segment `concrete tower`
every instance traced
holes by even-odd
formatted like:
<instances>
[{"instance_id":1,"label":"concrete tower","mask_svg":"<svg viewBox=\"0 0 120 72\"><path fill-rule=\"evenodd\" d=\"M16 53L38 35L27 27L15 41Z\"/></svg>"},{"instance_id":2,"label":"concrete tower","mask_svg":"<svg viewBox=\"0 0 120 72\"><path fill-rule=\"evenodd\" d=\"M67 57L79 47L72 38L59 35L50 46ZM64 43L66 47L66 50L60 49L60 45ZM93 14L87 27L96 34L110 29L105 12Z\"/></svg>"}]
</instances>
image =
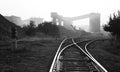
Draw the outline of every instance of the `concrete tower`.
<instances>
[{"instance_id":1,"label":"concrete tower","mask_svg":"<svg viewBox=\"0 0 120 72\"><path fill-rule=\"evenodd\" d=\"M89 22L90 21L89 23L91 24L89 25L90 27L89 26L90 32L100 32L100 14L98 13L91 13L90 18Z\"/></svg>"}]
</instances>

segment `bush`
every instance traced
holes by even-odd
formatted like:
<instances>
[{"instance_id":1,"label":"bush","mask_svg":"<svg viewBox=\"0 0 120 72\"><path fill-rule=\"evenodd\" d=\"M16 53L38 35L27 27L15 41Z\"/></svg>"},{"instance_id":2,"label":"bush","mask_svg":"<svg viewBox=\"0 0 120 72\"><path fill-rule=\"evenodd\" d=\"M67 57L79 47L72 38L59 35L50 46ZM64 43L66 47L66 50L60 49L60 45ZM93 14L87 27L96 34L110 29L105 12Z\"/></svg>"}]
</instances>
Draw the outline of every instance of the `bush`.
<instances>
[{"instance_id":1,"label":"bush","mask_svg":"<svg viewBox=\"0 0 120 72\"><path fill-rule=\"evenodd\" d=\"M23 31L25 35L30 36L34 36L36 33L36 28L34 22L35 21L30 21L30 24L23 27Z\"/></svg>"},{"instance_id":2,"label":"bush","mask_svg":"<svg viewBox=\"0 0 120 72\"><path fill-rule=\"evenodd\" d=\"M105 31L110 32L112 36L116 38L120 38L120 13L119 10L117 15L113 14L113 18L111 17L109 18L109 22L105 25L103 26L105 27L103 27Z\"/></svg>"}]
</instances>

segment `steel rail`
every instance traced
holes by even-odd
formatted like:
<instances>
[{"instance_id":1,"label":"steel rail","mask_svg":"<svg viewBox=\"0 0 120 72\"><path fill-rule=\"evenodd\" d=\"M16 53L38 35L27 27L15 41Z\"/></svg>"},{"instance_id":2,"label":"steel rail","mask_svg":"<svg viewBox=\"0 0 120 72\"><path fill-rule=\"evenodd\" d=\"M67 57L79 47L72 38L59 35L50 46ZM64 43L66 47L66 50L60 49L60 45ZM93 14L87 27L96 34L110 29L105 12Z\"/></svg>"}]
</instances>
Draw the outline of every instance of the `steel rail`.
<instances>
[{"instance_id":1,"label":"steel rail","mask_svg":"<svg viewBox=\"0 0 120 72\"><path fill-rule=\"evenodd\" d=\"M54 58L51 66L49 72L53 72L53 68L57 57L60 49L62 45L67 39L66 37L64 40L62 40L61 44L59 46Z\"/></svg>"},{"instance_id":2,"label":"steel rail","mask_svg":"<svg viewBox=\"0 0 120 72\"><path fill-rule=\"evenodd\" d=\"M94 40L89 42L85 45L85 50L93 60L100 68L101 70L102 68L102 72L109 72L96 60L92 55L91 53L90 55L90 53L87 48L88 48L89 45L94 42L98 40Z\"/></svg>"},{"instance_id":3,"label":"steel rail","mask_svg":"<svg viewBox=\"0 0 120 72\"><path fill-rule=\"evenodd\" d=\"M96 59L91 55L87 49L87 46L93 42L97 40L95 40L91 41L86 44L85 47L85 52L72 38L72 40L78 48L80 48L89 58L99 66L102 70L102 72L108 72Z\"/></svg>"},{"instance_id":4,"label":"steel rail","mask_svg":"<svg viewBox=\"0 0 120 72\"><path fill-rule=\"evenodd\" d=\"M61 53L66 49L71 46L76 44L74 43L74 41L73 43L66 46L60 51L58 55L57 60L57 62L59 58ZM85 41L79 41L81 42L75 42L77 43L81 43ZM73 42L73 37L72 40ZM89 40L84 40L87 41Z\"/></svg>"},{"instance_id":5,"label":"steel rail","mask_svg":"<svg viewBox=\"0 0 120 72\"><path fill-rule=\"evenodd\" d=\"M63 43L68 39L70 39L70 38L65 38L61 43L59 46L58 50L57 51L54 58L51 66L49 72L55 72L53 70L56 61L58 61L58 59L62 51L68 47L69 47L75 44L74 43L70 44L62 48L62 50L60 50ZM76 42L76 43L79 43L79 42ZM82 42L84 42L82 41ZM72 39L72 38L71 38ZM86 40L87 41L87 40Z\"/></svg>"},{"instance_id":6,"label":"steel rail","mask_svg":"<svg viewBox=\"0 0 120 72\"><path fill-rule=\"evenodd\" d=\"M83 50L77 43L81 43L86 41L89 41L89 40L85 40L85 41L79 41L79 42L76 42L73 40L73 38L71 38L73 43L66 46L61 49L62 44L68 39L70 39L70 38L67 38L63 40L59 46L58 50L57 51L53 61L50 69L49 72L57 72L52 70L54 70L54 66L57 63L62 52L69 47L73 45L76 45L84 54L87 55L88 58L90 58L94 62L94 59L88 53L86 53L86 51ZM96 61L95 62L97 65L98 63L96 63ZM105 72L107 72L106 70ZM91 42L91 41L90 42ZM88 44L88 43L87 43ZM85 45L86 46L86 45ZM60 49L61 49L61 50Z\"/></svg>"},{"instance_id":7,"label":"steel rail","mask_svg":"<svg viewBox=\"0 0 120 72\"><path fill-rule=\"evenodd\" d=\"M72 38L73 43L85 54L91 59L92 58L88 55L90 54L88 54L76 43Z\"/></svg>"}]
</instances>

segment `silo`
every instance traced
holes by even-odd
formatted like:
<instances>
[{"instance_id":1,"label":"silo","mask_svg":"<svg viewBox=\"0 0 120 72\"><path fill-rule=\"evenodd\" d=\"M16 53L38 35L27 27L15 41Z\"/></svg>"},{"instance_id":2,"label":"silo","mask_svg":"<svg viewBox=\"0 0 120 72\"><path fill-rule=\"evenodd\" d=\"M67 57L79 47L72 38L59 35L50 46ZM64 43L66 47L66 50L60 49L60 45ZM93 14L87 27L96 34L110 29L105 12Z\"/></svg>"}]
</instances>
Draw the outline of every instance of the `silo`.
<instances>
[{"instance_id":1,"label":"silo","mask_svg":"<svg viewBox=\"0 0 120 72\"><path fill-rule=\"evenodd\" d=\"M94 33L95 32L100 32L100 14L98 13L91 13L90 18L89 22L90 20L90 26L89 24L90 28L89 29L91 30L89 31Z\"/></svg>"}]
</instances>

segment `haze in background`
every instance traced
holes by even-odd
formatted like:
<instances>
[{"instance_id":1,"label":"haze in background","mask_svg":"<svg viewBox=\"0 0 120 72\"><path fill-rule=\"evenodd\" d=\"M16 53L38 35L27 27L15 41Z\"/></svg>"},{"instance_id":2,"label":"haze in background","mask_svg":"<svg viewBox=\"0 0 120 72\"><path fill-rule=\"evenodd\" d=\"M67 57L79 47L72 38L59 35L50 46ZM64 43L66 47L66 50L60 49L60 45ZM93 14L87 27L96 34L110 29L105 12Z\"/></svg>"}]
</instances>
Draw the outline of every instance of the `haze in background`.
<instances>
[{"instance_id":1,"label":"haze in background","mask_svg":"<svg viewBox=\"0 0 120 72\"><path fill-rule=\"evenodd\" d=\"M112 13L117 12L118 9L119 11L120 3L119 5L119 0L1 0L0 3L0 13L6 16L8 16L13 15L18 16L22 18L22 20L27 19L31 17L40 17L45 19L43 20L49 21L51 20L50 15L51 12L56 12L66 17L71 17L78 16L86 14L93 12L100 13L101 15L101 24L105 24L108 20L108 18Z\"/></svg>"}]
</instances>

